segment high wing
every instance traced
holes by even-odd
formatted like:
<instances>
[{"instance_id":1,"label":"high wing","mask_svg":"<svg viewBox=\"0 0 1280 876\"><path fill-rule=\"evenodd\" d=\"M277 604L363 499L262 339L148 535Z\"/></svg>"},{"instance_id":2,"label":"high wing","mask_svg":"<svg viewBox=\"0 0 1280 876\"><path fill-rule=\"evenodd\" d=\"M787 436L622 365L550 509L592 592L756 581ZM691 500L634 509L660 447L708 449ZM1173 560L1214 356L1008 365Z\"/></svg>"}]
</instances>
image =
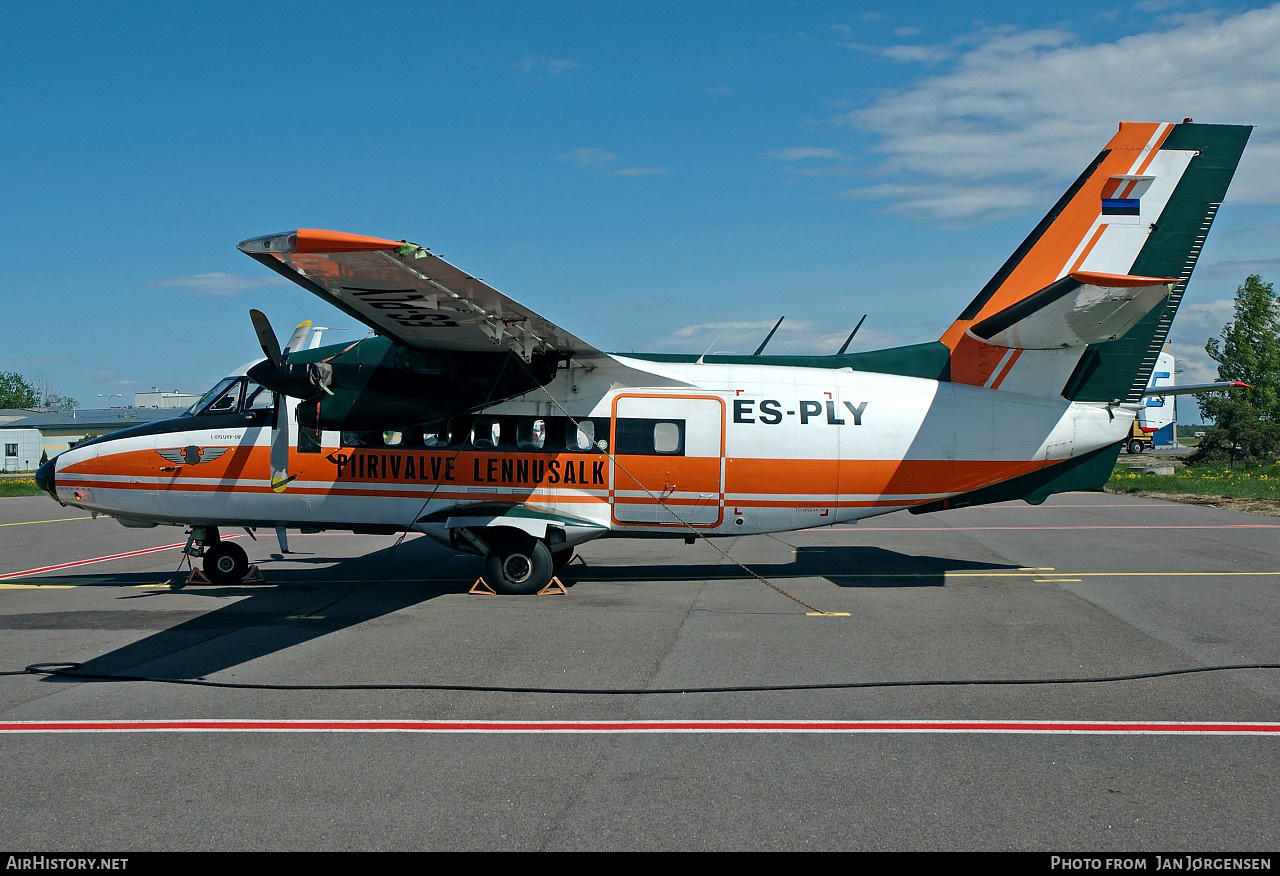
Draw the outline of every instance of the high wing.
<instances>
[{"instance_id":1,"label":"high wing","mask_svg":"<svg viewBox=\"0 0 1280 876\"><path fill-rule=\"evenodd\" d=\"M464 352L488 352L509 347L528 361L534 352L556 351L583 360L605 355L598 350L476 278L450 264L417 244L315 229L302 229L241 241L239 249L398 344L415 349Z\"/></svg>"}]
</instances>

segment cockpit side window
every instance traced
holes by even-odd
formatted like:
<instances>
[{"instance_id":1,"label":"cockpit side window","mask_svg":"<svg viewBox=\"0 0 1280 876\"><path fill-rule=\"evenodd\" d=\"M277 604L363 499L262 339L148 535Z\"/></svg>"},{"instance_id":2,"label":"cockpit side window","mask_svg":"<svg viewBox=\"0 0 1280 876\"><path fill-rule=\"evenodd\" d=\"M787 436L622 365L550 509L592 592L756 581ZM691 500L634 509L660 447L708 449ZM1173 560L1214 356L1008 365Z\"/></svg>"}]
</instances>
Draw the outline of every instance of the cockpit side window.
<instances>
[{"instance_id":1,"label":"cockpit side window","mask_svg":"<svg viewBox=\"0 0 1280 876\"><path fill-rule=\"evenodd\" d=\"M245 407L245 411L271 410L274 405L274 394L266 388L250 383L247 389Z\"/></svg>"}]
</instances>

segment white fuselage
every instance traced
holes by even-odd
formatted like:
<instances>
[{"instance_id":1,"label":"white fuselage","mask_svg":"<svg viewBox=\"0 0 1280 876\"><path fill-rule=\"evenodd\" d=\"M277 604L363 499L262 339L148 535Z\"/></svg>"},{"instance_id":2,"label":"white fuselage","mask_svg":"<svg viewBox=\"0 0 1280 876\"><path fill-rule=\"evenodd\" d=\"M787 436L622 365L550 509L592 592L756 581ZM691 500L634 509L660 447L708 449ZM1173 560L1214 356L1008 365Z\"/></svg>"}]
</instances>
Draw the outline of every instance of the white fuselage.
<instances>
[{"instance_id":1,"label":"white fuselage","mask_svg":"<svg viewBox=\"0 0 1280 876\"><path fill-rule=\"evenodd\" d=\"M337 432L323 432L320 453L299 453L294 429L289 469L294 478L282 493L271 490L269 467L270 424L206 427L199 416L172 421L172 430L112 439L68 451L57 460L56 484L59 501L117 517L127 524L417 529L439 537L452 510L516 505L585 525L581 534L687 535L691 528L708 535L744 534L808 528L867 517L955 496L1117 443L1128 433L1134 410L910 377L836 369L760 365L662 364L617 358L618 363L653 375L653 387L609 384L609 373L564 370L550 385L484 411L446 441L410 429L372 445Z\"/></svg>"}]
</instances>

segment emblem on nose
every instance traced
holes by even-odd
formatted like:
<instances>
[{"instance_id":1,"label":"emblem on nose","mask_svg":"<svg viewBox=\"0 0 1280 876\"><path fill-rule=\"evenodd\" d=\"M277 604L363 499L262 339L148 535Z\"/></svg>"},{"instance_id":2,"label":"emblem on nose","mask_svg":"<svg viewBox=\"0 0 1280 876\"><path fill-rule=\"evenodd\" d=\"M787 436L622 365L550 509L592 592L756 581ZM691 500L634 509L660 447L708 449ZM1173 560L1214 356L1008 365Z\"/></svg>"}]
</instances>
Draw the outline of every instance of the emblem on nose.
<instances>
[{"instance_id":1,"label":"emblem on nose","mask_svg":"<svg viewBox=\"0 0 1280 876\"><path fill-rule=\"evenodd\" d=\"M205 462L210 462L217 459L227 451L229 447L201 447L194 445L190 445L183 448L159 449L155 451L166 460L172 463L193 465Z\"/></svg>"}]
</instances>

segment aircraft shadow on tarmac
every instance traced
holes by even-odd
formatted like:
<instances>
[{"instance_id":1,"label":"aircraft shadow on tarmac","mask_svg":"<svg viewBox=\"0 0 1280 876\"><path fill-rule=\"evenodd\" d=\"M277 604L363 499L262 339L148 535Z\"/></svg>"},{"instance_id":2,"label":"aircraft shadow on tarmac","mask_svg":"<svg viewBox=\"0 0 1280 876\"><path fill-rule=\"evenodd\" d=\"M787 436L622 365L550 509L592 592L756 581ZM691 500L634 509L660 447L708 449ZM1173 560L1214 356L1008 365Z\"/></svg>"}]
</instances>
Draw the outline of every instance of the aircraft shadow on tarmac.
<instances>
[{"instance_id":1,"label":"aircraft shadow on tarmac","mask_svg":"<svg viewBox=\"0 0 1280 876\"><path fill-rule=\"evenodd\" d=\"M792 559L785 562L744 563L751 571L767 579L790 580L801 578L822 578L839 587L930 587L945 586L947 572L968 571L1001 571L1017 568L1008 564L996 564L941 557L908 555L876 547L852 546L807 546L796 549ZM732 560L723 560L715 563L605 566L571 564L558 574L568 586L581 582L642 581L730 580L752 577Z\"/></svg>"},{"instance_id":2,"label":"aircraft shadow on tarmac","mask_svg":"<svg viewBox=\"0 0 1280 876\"><path fill-rule=\"evenodd\" d=\"M197 679L447 594L465 592L479 573L480 559L417 549L412 541L393 549L385 548L365 555L337 561L294 553L256 562L267 578L266 582L229 585L186 584L187 569L172 573L153 572L42 579L49 584L121 588L120 600L147 600L146 611L95 611L27 617L40 626L136 629L171 624L137 641L82 663L73 673L45 676L50 681L112 680L121 676L180 679ZM290 566L325 562L326 569L272 567L283 560ZM431 578L422 578L423 567L431 569ZM164 607L156 609L153 600L163 601ZM23 622L10 618L9 627Z\"/></svg>"},{"instance_id":3,"label":"aircraft shadow on tarmac","mask_svg":"<svg viewBox=\"0 0 1280 876\"><path fill-rule=\"evenodd\" d=\"M272 561L261 561L267 582L227 586L191 585L178 589L144 590L122 594L120 600L161 599L174 604L157 610L148 604L146 612L108 611L56 613L37 623L68 628L87 625L97 628L138 629L140 620L148 626L171 624L139 640L82 663L72 674L46 676L51 681L111 680L122 676L195 680L442 596L466 592L482 570L482 561L407 542L396 550L385 549L331 563L326 569L272 568ZM941 557L907 555L876 547L817 546L801 548L786 562L748 564L754 573L773 581L822 578L839 587L944 587L948 571L1008 570L1012 566ZM724 581L751 577L740 567L728 560L714 563L643 565L585 565L574 561L559 576L567 587L589 583L634 582ZM83 584L132 590L162 582L163 573L127 573ZM186 571L168 576L170 581L185 581ZM288 564L311 558L290 554ZM76 578L62 577L58 583L76 583ZM233 603L211 608L218 602L235 598ZM422 578L423 568L431 569L431 578Z\"/></svg>"}]
</instances>

